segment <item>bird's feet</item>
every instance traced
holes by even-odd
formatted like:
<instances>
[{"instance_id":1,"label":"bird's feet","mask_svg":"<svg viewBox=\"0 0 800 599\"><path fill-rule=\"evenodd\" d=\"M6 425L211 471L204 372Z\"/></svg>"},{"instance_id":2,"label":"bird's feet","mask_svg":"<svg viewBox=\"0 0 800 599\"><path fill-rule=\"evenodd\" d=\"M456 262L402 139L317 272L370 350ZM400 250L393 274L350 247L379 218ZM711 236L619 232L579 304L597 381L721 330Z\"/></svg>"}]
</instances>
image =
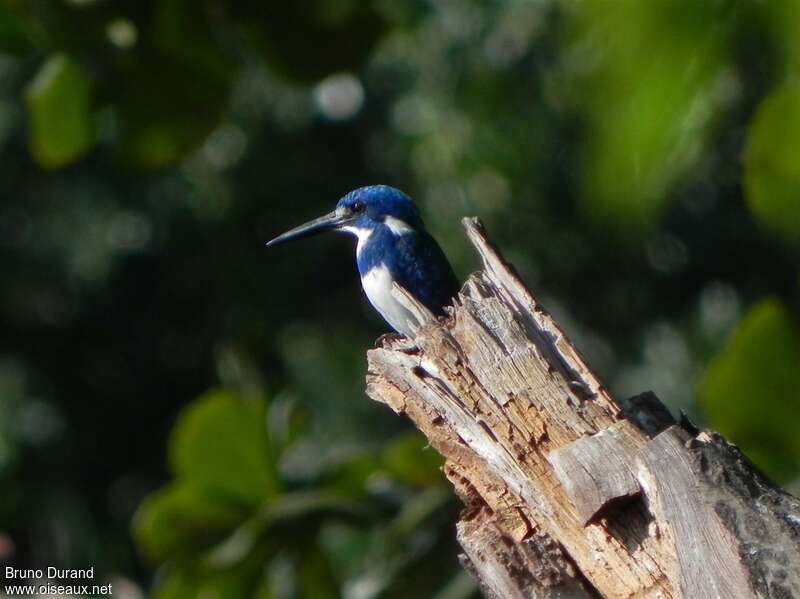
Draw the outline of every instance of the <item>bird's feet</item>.
<instances>
[{"instance_id":1,"label":"bird's feet","mask_svg":"<svg viewBox=\"0 0 800 599\"><path fill-rule=\"evenodd\" d=\"M395 332L389 332L381 335L377 338L374 344L374 347L382 347L390 343L400 341L405 337Z\"/></svg>"}]
</instances>

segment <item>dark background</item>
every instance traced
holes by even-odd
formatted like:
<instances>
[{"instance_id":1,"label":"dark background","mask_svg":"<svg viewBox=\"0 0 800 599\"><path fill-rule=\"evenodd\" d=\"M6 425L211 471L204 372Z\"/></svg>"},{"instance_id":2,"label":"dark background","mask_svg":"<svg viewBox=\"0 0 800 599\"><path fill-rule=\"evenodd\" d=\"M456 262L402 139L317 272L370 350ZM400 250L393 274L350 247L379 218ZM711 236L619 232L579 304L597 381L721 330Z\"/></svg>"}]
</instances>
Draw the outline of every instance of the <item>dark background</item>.
<instances>
[{"instance_id":1,"label":"dark background","mask_svg":"<svg viewBox=\"0 0 800 599\"><path fill-rule=\"evenodd\" d=\"M263 241L329 209L348 190L371 183L392 183L412 195L463 279L478 264L463 235L459 217L475 214L618 397L652 389L670 406L727 435L775 480L797 490L800 473L800 327L798 323L798 250L800 238L800 5L792 0L754 2L674 0L591 2L323 0L284 4L219 0L5 0L0 3L0 523L0 557L19 568L95 567L98 581L111 580L119 597L424 597L455 599L475 596L474 584L457 566L453 524L458 507L438 470L439 460L408 424L363 396L364 352L386 328L370 310L358 285L350 240L329 236L266 251Z\"/></svg>"}]
</instances>

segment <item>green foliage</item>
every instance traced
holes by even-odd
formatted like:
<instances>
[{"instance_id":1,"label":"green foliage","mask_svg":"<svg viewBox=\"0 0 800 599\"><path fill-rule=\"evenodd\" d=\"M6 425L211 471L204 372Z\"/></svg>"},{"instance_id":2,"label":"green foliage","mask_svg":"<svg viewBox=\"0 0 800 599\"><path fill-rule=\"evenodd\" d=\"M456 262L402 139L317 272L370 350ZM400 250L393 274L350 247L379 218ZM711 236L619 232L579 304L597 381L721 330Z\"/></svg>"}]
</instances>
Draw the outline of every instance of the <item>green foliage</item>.
<instances>
[{"instance_id":1,"label":"green foliage","mask_svg":"<svg viewBox=\"0 0 800 599\"><path fill-rule=\"evenodd\" d=\"M223 498L230 502L252 508L268 498L277 494L280 489L275 470L266 428L266 412L261 402L255 401L246 402L230 393L216 391L206 394L183 412L171 437L170 450L170 462L173 472L178 479L188 481L209 493Z\"/></svg>"},{"instance_id":2,"label":"green foliage","mask_svg":"<svg viewBox=\"0 0 800 599\"><path fill-rule=\"evenodd\" d=\"M141 505L134 526L135 537L145 557L154 565L222 539L229 530L243 519L245 513L240 507L230 504L202 487L191 482L182 481L171 484L148 497Z\"/></svg>"},{"instance_id":3,"label":"green foliage","mask_svg":"<svg viewBox=\"0 0 800 599\"><path fill-rule=\"evenodd\" d=\"M298 489L296 475L281 481L278 473L287 469L280 464L307 440L285 399L266 404L251 384L256 378L238 368L236 380L246 379L251 393L245 397L229 391L210 391L183 410L170 437L169 452L174 481L146 498L139 508L134 524L134 535L144 557L161 569L153 597L168 599L208 593L221 597L290 596L305 598L338 597L346 580L366 575L362 570L333 568L339 557L331 552L330 539L323 541L318 535L327 526L352 531L360 530L370 539L351 557L363 565L378 560L389 569L368 575L380 579L381 588L388 588L415 556L407 552L406 546L450 495L441 484L440 461L431 451L423 452L423 440L418 434L403 435L390 442L379 459L357 454L321 469ZM371 483L377 476L398 491L404 488L402 507L386 526L367 532L379 513L373 508L384 501L378 496L370 497L373 507L364 502ZM229 350L222 355L227 370L234 355ZM412 487L425 486L425 490L409 496ZM238 356L240 366L247 362Z\"/></svg>"},{"instance_id":4,"label":"green foliage","mask_svg":"<svg viewBox=\"0 0 800 599\"><path fill-rule=\"evenodd\" d=\"M573 59L585 62L586 66L574 71L578 81L576 102L588 120L581 196L585 212L598 220L635 228L654 225L669 197L668 190L697 160L709 128L716 102L713 86L724 65L724 36L727 16L720 5L682 0L656 0L649 2L628 1L607 3L589 3L567 21Z\"/></svg>"},{"instance_id":5,"label":"green foliage","mask_svg":"<svg viewBox=\"0 0 800 599\"><path fill-rule=\"evenodd\" d=\"M227 98L228 88L226 83L193 66L178 63L169 57L155 54L138 58L120 71L112 92L114 104L119 112L120 138L116 149L122 159L129 164L144 168L162 168L175 164L200 145L219 122ZM158 70L153 69L153 62L160 64Z\"/></svg>"},{"instance_id":6,"label":"green foliage","mask_svg":"<svg viewBox=\"0 0 800 599\"><path fill-rule=\"evenodd\" d=\"M78 160L94 142L92 124L97 110L106 109L105 119L112 119L106 131L119 158L127 165L143 168L163 168L175 165L198 148L221 121L240 67L250 62L231 40L238 31L245 31L252 47L274 70L287 78L309 83L337 71L359 67L384 30L382 17L367 3L320 0L311 3L267 6L257 2L223 2L213 6L182 0L157 0L141 3L61 2L47 1L20 5L16 10L0 5L0 49L20 53L33 48L35 30L37 47L66 49L71 59L58 54L46 62L30 87L31 150L38 163L48 168L61 168ZM78 68L75 62L92 66L86 70ZM94 104L91 100L89 90L97 91Z\"/></svg>"},{"instance_id":7,"label":"green foliage","mask_svg":"<svg viewBox=\"0 0 800 599\"><path fill-rule=\"evenodd\" d=\"M145 168L162 168L177 163L202 144L219 123L227 103L237 66L226 50L219 45L213 17L208 12L191 10L192 3L186 0L161 0L154 5L153 30L148 30L149 36L141 41L141 49L116 65L106 87L106 93L119 118L120 136L115 148L126 163Z\"/></svg>"},{"instance_id":8,"label":"green foliage","mask_svg":"<svg viewBox=\"0 0 800 599\"><path fill-rule=\"evenodd\" d=\"M219 541L267 499L280 491L266 433L264 404L257 400L246 401L229 393L218 391L207 394L184 410L170 438L170 461L176 481L150 497L141 506L134 528L137 539L145 555L155 563L182 556Z\"/></svg>"},{"instance_id":9,"label":"green foliage","mask_svg":"<svg viewBox=\"0 0 800 599\"><path fill-rule=\"evenodd\" d=\"M741 446L746 454L770 475L783 482L790 480L800 472L800 438L796 416L800 408L800 324L780 301L772 299L754 305L740 323L721 353L711 362L701 390L701 404L712 423L726 436Z\"/></svg>"},{"instance_id":10,"label":"green foliage","mask_svg":"<svg viewBox=\"0 0 800 599\"><path fill-rule=\"evenodd\" d=\"M66 55L57 54L50 57L42 66L35 78L26 91L26 97L30 122L29 140L31 151L41 166L48 168L57 168L72 162L84 154L91 146L94 140L90 92L90 80L85 71Z\"/></svg>"},{"instance_id":11,"label":"green foliage","mask_svg":"<svg viewBox=\"0 0 800 599\"><path fill-rule=\"evenodd\" d=\"M350 507L319 493L279 495L281 489L267 432L266 406L262 400L253 397L246 399L223 390L206 394L183 411L170 438L170 460L175 481L142 502L133 531L141 549L152 563L165 564L165 570L155 592L156 597L182 597L208 593L223 597L256 596L262 592L263 561L276 548L268 533L275 523L319 510ZM314 575L308 575L308 584L313 585Z\"/></svg>"},{"instance_id":12,"label":"green foliage","mask_svg":"<svg viewBox=\"0 0 800 599\"><path fill-rule=\"evenodd\" d=\"M769 29L767 39L777 47L781 62L779 72L787 74L797 73L800 68L800 4L795 0L774 0L759 8L764 14Z\"/></svg>"},{"instance_id":13,"label":"green foliage","mask_svg":"<svg viewBox=\"0 0 800 599\"><path fill-rule=\"evenodd\" d=\"M7 53L20 54L30 51L34 47L32 33L30 24L18 13L10 6L6 4L0 4L0 50Z\"/></svg>"},{"instance_id":14,"label":"green foliage","mask_svg":"<svg viewBox=\"0 0 800 599\"><path fill-rule=\"evenodd\" d=\"M290 79L303 82L314 82L330 73L357 68L383 33L384 22L370 2L360 2L356 0L313 0L308 2L267 4L253 0L232 3L233 12L252 42L263 54L275 71Z\"/></svg>"},{"instance_id":15,"label":"green foliage","mask_svg":"<svg viewBox=\"0 0 800 599\"><path fill-rule=\"evenodd\" d=\"M772 92L761 104L749 131L749 145L745 158L745 182L748 202L755 215L766 225L789 241L800 242L800 85L795 84L780 87Z\"/></svg>"},{"instance_id":16,"label":"green foliage","mask_svg":"<svg viewBox=\"0 0 800 599\"><path fill-rule=\"evenodd\" d=\"M441 456L430 447L425 451L420 450L427 447L427 440L420 433L410 433L396 438L383 449L383 459L389 472L400 481L406 484L418 486L428 486L441 480L440 468L444 464Z\"/></svg>"},{"instance_id":17,"label":"green foliage","mask_svg":"<svg viewBox=\"0 0 800 599\"><path fill-rule=\"evenodd\" d=\"M198 74L220 80L232 80L231 71L237 67L230 53L219 45L215 32L215 25L218 25L213 15L205 11L193 10L193 2L189 0L161 0L154 5L154 22L152 32L152 45L165 55L170 57L190 72L193 70Z\"/></svg>"}]
</instances>

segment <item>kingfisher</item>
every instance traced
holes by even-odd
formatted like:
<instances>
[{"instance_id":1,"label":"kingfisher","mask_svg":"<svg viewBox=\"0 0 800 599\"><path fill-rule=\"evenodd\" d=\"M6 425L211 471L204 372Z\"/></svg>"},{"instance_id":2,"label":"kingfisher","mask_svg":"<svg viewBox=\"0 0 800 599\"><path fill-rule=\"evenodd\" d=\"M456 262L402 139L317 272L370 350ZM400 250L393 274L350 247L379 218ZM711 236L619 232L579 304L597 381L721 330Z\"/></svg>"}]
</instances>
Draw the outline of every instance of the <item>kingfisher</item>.
<instances>
[{"instance_id":1,"label":"kingfisher","mask_svg":"<svg viewBox=\"0 0 800 599\"><path fill-rule=\"evenodd\" d=\"M395 331L408 337L413 337L413 325L416 321L408 310L394 296L391 289L396 282L435 315L443 315L445 306L449 305L459 289L459 283L443 251L426 229L416 206L409 196L397 189L386 185L373 185L350 191L339 200L334 211L292 229L266 243L267 247L328 231L336 231L346 233L356 238L356 262L364 292L371 304Z\"/></svg>"}]
</instances>

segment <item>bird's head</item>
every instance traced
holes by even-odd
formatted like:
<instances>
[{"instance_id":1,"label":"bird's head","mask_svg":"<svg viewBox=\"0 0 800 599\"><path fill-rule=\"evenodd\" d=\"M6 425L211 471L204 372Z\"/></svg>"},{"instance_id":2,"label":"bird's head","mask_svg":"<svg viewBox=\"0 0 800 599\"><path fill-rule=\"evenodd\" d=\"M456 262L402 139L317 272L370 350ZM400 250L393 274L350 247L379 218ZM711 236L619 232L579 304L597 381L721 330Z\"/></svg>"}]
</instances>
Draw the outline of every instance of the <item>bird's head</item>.
<instances>
[{"instance_id":1,"label":"bird's head","mask_svg":"<svg viewBox=\"0 0 800 599\"><path fill-rule=\"evenodd\" d=\"M384 185L376 185L357 189L348 193L337 202L336 209L332 212L295 228L267 242L267 246L305 237L331 230L347 232L360 237L371 232L379 227L387 227L396 234L401 234L409 231L422 229L423 225L418 211L412 200L400 190Z\"/></svg>"}]
</instances>

